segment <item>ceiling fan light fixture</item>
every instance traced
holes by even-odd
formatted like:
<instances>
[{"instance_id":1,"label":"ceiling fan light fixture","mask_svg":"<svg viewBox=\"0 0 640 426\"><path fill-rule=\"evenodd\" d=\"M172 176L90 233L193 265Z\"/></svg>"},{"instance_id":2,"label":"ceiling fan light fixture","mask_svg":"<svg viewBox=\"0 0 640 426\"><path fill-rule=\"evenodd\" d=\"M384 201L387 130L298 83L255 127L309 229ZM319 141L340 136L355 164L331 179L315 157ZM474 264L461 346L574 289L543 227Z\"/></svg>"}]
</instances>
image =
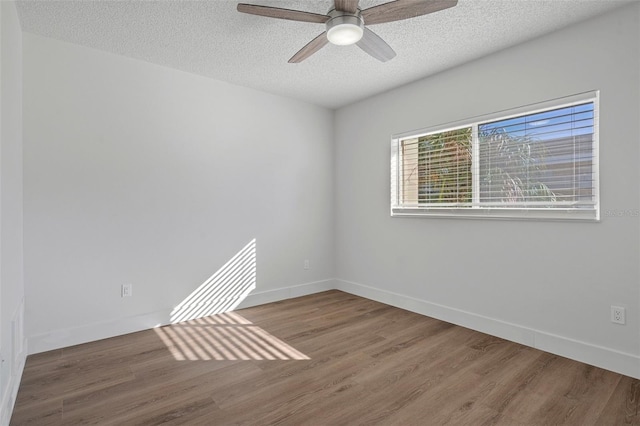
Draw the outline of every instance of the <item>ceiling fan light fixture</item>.
<instances>
[{"instance_id":1,"label":"ceiling fan light fixture","mask_svg":"<svg viewBox=\"0 0 640 426\"><path fill-rule=\"evenodd\" d=\"M359 7L360 0L332 0L333 6L326 14L312 13L299 10L260 5L240 3L236 6L239 12L280 19L321 24L326 23L326 30L317 36L309 42L289 59L288 63L298 63L306 59L321 49L329 43L336 45L350 45L357 44L365 53L382 62L387 62L396 56L395 51L379 36L364 25L379 24L403 20L425 15L456 6L459 0L388 0L380 4L363 9Z\"/></svg>"},{"instance_id":2,"label":"ceiling fan light fixture","mask_svg":"<svg viewBox=\"0 0 640 426\"><path fill-rule=\"evenodd\" d=\"M364 25L362 19L354 15L344 15L335 17L327 22L327 38L331 44L343 46L355 44L362 39L364 32Z\"/></svg>"}]
</instances>

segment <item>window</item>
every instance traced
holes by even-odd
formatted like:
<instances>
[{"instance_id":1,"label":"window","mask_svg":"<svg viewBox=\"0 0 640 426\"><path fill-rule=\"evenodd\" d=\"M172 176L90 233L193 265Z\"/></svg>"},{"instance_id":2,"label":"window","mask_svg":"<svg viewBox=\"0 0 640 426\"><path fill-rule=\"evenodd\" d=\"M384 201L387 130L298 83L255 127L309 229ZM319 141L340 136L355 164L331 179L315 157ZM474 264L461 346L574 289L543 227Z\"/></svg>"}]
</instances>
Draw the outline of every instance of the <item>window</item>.
<instances>
[{"instance_id":1,"label":"window","mask_svg":"<svg viewBox=\"0 0 640 426\"><path fill-rule=\"evenodd\" d=\"M428 216L599 220L598 175L598 93L592 92L527 107L392 137L391 168L391 216Z\"/></svg>"}]
</instances>

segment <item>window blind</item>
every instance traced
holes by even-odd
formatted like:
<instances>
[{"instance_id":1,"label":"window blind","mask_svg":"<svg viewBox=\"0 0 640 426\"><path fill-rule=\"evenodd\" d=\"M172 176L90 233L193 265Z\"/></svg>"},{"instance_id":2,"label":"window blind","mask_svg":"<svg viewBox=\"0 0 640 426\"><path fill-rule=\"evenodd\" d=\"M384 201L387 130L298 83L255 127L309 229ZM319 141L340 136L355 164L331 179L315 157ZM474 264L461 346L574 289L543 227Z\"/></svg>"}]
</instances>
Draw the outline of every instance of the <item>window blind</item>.
<instances>
[{"instance_id":1,"label":"window blind","mask_svg":"<svg viewBox=\"0 0 640 426\"><path fill-rule=\"evenodd\" d=\"M542 106L521 107L517 110L452 126L441 130L418 132L393 138L391 173L392 215L451 215L474 216L599 219L598 188L597 92L589 96L577 95L569 102L551 101Z\"/></svg>"},{"instance_id":2,"label":"window blind","mask_svg":"<svg viewBox=\"0 0 640 426\"><path fill-rule=\"evenodd\" d=\"M479 190L478 205L483 206L505 207L576 208L592 208L595 203L594 112L593 102L581 104L482 124L478 125L479 173Z\"/></svg>"}]
</instances>

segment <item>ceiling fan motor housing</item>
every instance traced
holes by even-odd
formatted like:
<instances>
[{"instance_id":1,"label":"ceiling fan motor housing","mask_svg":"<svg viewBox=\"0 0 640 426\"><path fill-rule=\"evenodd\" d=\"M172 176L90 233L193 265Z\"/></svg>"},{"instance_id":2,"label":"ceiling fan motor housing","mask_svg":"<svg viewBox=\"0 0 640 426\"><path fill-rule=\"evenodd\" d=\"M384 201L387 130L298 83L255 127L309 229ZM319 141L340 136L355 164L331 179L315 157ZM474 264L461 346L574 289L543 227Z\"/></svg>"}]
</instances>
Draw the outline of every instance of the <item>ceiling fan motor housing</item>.
<instances>
[{"instance_id":1,"label":"ceiling fan motor housing","mask_svg":"<svg viewBox=\"0 0 640 426\"><path fill-rule=\"evenodd\" d=\"M357 43L362 37L364 33L364 23L359 9L353 14L337 11L334 9L327 14L331 17L326 23L327 38L332 44L339 45L349 45Z\"/></svg>"}]
</instances>

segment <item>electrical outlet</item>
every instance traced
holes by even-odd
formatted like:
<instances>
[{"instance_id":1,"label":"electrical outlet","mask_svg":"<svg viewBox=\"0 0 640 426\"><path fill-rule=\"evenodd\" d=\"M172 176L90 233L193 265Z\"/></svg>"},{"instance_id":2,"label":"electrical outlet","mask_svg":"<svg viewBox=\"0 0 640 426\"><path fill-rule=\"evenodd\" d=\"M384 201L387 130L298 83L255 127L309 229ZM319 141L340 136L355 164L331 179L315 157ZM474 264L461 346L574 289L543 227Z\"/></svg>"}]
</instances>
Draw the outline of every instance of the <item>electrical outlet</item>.
<instances>
[{"instance_id":1,"label":"electrical outlet","mask_svg":"<svg viewBox=\"0 0 640 426\"><path fill-rule=\"evenodd\" d=\"M626 322L625 313L625 309L624 307L614 306L612 304L611 309L611 322L619 324L625 324Z\"/></svg>"},{"instance_id":2,"label":"electrical outlet","mask_svg":"<svg viewBox=\"0 0 640 426\"><path fill-rule=\"evenodd\" d=\"M132 284L123 284L121 288L121 297L128 297L132 296Z\"/></svg>"},{"instance_id":3,"label":"electrical outlet","mask_svg":"<svg viewBox=\"0 0 640 426\"><path fill-rule=\"evenodd\" d=\"M304 262L304 269L306 270L310 269L310 264L308 259L305 259Z\"/></svg>"}]
</instances>

